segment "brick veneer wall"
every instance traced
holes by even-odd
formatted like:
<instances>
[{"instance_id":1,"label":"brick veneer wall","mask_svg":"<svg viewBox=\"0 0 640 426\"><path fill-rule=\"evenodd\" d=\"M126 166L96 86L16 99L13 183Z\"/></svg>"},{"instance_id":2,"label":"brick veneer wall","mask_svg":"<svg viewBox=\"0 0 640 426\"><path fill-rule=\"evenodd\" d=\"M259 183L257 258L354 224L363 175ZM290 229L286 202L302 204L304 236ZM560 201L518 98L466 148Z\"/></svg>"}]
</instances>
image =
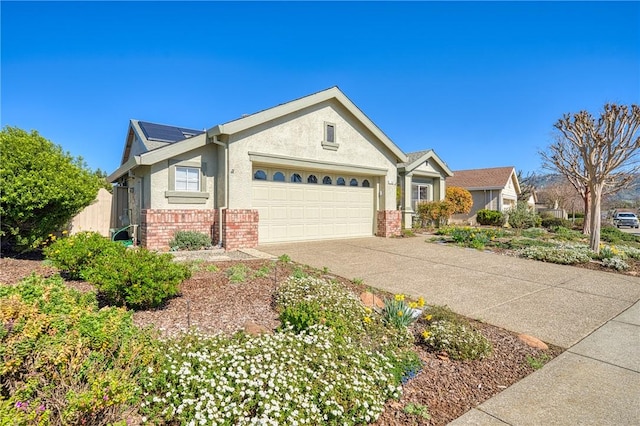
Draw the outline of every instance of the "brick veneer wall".
<instances>
[{"instance_id":1,"label":"brick veneer wall","mask_svg":"<svg viewBox=\"0 0 640 426\"><path fill-rule=\"evenodd\" d=\"M397 236L401 235L401 231L402 213L400 210L385 210L377 212L377 229L376 236L387 237Z\"/></svg>"},{"instance_id":2,"label":"brick veneer wall","mask_svg":"<svg viewBox=\"0 0 640 426\"><path fill-rule=\"evenodd\" d=\"M140 235L141 245L151 250L161 250L165 251L169 249L169 241L173 238L176 231L194 231L204 233L212 237L213 244L217 244L219 231L218 222L218 210L160 210L144 209L141 214Z\"/></svg>"},{"instance_id":3,"label":"brick veneer wall","mask_svg":"<svg viewBox=\"0 0 640 426\"><path fill-rule=\"evenodd\" d=\"M258 229L259 215L257 210L240 210L228 209L223 211L223 243L226 250L235 250L239 248L255 248L258 244Z\"/></svg>"}]
</instances>

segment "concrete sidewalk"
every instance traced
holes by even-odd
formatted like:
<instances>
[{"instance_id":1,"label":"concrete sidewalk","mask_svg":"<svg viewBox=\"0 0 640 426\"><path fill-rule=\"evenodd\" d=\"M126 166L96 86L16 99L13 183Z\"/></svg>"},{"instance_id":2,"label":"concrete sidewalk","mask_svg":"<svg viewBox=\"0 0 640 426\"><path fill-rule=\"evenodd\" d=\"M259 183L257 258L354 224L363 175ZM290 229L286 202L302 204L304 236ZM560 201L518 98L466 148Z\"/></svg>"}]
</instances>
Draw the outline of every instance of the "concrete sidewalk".
<instances>
[{"instance_id":1,"label":"concrete sidewalk","mask_svg":"<svg viewBox=\"0 0 640 426\"><path fill-rule=\"evenodd\" d=\"M427 243L422 237L403 239L370 238L270 245L260 246L260 250L277 256L286 253L295 261L319 268L326 267L342 277L363 279L365 284L392 292L426 297L427 303L447 305L457 312L517 332L529 334L569 350L543 368L460 418L453 424L512 425L564 424L623 425L640 424L640 303L640 278L521 259L473 250Z\"/></svg>"}]
</instances>

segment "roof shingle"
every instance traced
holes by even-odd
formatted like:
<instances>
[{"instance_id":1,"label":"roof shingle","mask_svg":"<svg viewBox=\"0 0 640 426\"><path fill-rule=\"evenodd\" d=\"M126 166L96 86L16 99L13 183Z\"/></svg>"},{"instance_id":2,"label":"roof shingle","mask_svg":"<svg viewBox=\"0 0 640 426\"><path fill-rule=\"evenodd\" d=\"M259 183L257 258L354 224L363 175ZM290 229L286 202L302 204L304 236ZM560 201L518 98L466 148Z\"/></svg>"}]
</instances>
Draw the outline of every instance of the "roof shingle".
<instances>
[{"instance_id":1,"label":"roof shingle","mask_svg":"<svg viewBox=\"0 0 640 426\"><path fill-rule=\"evenodd\" d=\"M446 184L449 186L455 186L465 188L504 188L511 176L512 172L514 172L514 167L511 166L507 167L503 167L480 169L465 170L453 171L454 176L446 178Z\"/></svg>"}]
</instances>

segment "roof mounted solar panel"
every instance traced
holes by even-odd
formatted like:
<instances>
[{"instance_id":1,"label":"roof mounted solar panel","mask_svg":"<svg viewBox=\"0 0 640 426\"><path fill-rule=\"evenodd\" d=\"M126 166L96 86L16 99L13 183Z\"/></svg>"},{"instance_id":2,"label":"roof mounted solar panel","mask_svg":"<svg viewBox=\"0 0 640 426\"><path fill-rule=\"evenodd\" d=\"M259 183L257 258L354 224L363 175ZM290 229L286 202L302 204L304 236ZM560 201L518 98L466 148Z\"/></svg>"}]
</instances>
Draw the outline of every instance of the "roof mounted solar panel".
<instances>
[{"instance_id":1,"label":"roof mounted solar panel","mask_svg":"<svg viewBox=\"0 0 640 426\"><path fill-rule=\"evenodd\" d=\"M140 121L138 123L145 136L149 140L171 143L179 141L203 133L203 131L189 129Z\"/></svg>"}]
</instances>

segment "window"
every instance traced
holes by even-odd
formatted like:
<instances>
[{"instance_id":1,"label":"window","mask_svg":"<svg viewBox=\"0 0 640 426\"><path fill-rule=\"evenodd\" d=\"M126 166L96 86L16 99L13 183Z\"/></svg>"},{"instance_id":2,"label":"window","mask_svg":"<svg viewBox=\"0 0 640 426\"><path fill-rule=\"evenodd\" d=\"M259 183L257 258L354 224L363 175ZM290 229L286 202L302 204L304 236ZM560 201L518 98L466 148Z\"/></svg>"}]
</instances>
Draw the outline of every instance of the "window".
<instances>
[{"instance_id":1,"label":"window","mask_svg":"<svg viewBox=\"0 0 640 426\"><path fill-rule=\"evenodd\" d=\"M370 184L368 180L366 179L364 179L362 183L362 186L365 187L370 187Z\"/></svg>"},{"instance_id":2,"label":"window","mask_svg":"<svg viewBox=\"0 0 640 426\"><path fill-rule=\"evenodd\" d=\"M340 186L345 186L346 183L344 178L342 177L338 177L336 181L336 184Z\"/></svg>"},{"instance_id":3,"label":"window","mask_svg":"<svg viewBox=\"0 0 640 426\"><path fill-rule=\"evenodd\" d=\"M357 179L353 178L350 181L350 186L358 186L358 182Z\"/></svg>"},{"instance_id":4,"label":"window","mask_svg":"<svg viewBox=\"0 0 640 426\"><path fill-rule=\"evenodd\" d=\"M337 151L339 144L337 143L336 126L334 123L324 122L324 138L322 142L322 147L328 150Z\"/></svg>"},{"instance_id":5,"label":"window","mask_svg":"<svg viewBox=\"0 0 640 426\"><path fill-rule=\"evenodd\" d=\"M431 185L421 184L412 184L412 199L414 210L417 209L417 204L423 202L432 201L431 192Z\"/></svg>"},{"instance_id":6,"label":"window","mask_svg":"<svg viewBox=\"0 0 640 426\"><path fill-rule=\"evenodd\" d=\"M302 182L302 178L300 174L296 173L293 173L290 179L292 183L300 183Z\"/></svg>"},{"instance_id":7,"label":"window","mask_svg":"<svg viewBox=\"0 0 640 426\"><path fill-rule=\"evenodd\" d=\"M200 192L200 169L192 167L176 167L175 172L175 191L185 191Z\"/></svg>"},{"instance_id":8,"label":"window","mask_svg":"<svg viewBox=\"0 0 640 426\"><path fill-rule=\"evenodd\" d=\"M330 185L332 184L332 180L330 176L325 176L323 179L322 183L326 185Z\"/></svg>"},{"instance_id":9,"label":"window","mask_svg":"<svg viewBox=\"0 0 640 426\"><path fill-rule=\"evenodd\" d=\"M314 175L309 175L307 179L307 183L317 184L317 177Z\"/></svg>"},{"instance_id":10,"label":"window","mask_svg":"<svg viewBox=\"0 0 640 426\"><path fill-rule=\"evenodd\" d=\"M285 180L285 175L281 172L275 172L273 176L273 181L284 182Z\"/></svg>"},{"instance_id":11,"label":"window","mask_svg":"<svg viewBox=\"0 0 640 426\"><path fill-rule=\"evenodd\" d=\"M326 123L326 134L325 141L328 142L335 143L335 125Z\"/></svg>"},{"instance_id":12,"label":"window","mask_svg":"<svg viewBox=\"0 0 640 426\"><path fill-rule=\"evenodd\" d=\"M256 170L254 174L254 179L257 180L267 180L267 174L262 170Z\"/></svg>"}]
</instances>

